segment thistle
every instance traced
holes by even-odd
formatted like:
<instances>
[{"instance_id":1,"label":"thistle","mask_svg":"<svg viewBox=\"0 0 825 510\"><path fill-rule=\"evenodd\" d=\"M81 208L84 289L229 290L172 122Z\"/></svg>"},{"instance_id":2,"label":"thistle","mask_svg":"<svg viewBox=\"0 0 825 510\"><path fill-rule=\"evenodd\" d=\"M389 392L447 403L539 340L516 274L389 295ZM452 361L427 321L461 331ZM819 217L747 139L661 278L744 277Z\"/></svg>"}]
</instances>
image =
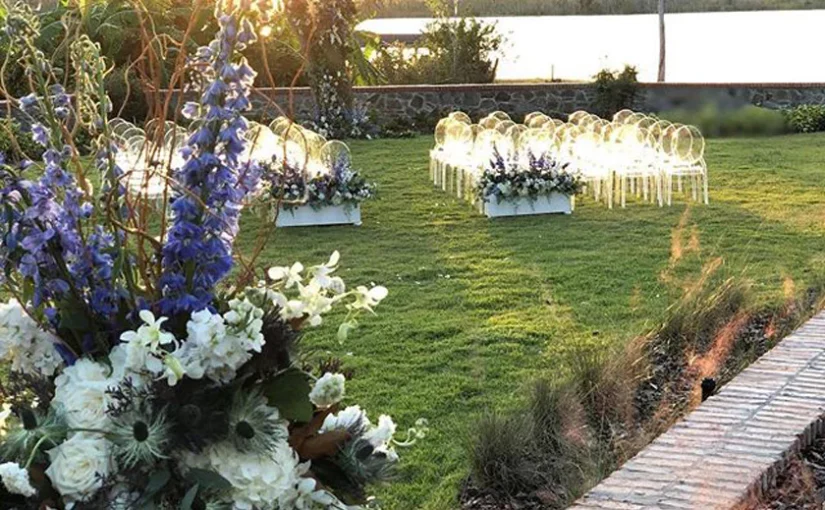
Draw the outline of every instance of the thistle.
<instances>
[{"instance_id":1,"label":"thistle","mask_svg":"<svg viewBox=\"0 0 825 510\"><path fill-rule=\"evenodd\" d=\"M136 407L114 418L112 430L109 438L115 446L114 451L120 465L127 470L141 465L152 465L158 460L168 458L167 454L170 443L170 428L164 410L153 413L148 405L138 403Z\"/></svg>"},{"instance_id":2,"label":"thistle","mask_svg":"<svg viewBox=\"0 0 825 510\"><path fill-rule=\"evenodd\" d=\"M267 401L258 391L246 392L241 391L237 392L233 401L229 416L230 424L229 438L238 450L246 452L261 452L274 450L277 446L287 440L288 434L286 422L281 419L277 409L267 405Z\"/></svg>"}]
</instances>

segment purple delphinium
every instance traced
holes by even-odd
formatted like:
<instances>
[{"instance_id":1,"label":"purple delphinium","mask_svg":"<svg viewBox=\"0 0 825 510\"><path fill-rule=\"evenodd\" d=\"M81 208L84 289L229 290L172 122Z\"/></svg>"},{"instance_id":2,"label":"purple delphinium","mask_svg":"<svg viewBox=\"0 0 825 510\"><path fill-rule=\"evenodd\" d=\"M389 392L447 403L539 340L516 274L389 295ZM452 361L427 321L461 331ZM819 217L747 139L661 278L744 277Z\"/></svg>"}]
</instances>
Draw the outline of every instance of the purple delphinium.
<instances>
[{"instance_id":1,"label":"purple delphinium","mask_svg":"<svg viewBox=\"0 0 825 510\"><path fill-rule=\"evenodd\" d=\"M162 295L159 305L161 313L168 316L186 315L212 306L215 285L228 274L233 264L232 244L237 233L239 215L245 195L257 186L257 166L241 161L246 145L244 135L249 125L242 113L250 107L248 95L256 74L243 58L236 59L237 53L256 38L252 26L233 12L218 15L220 29L214 41L207 47L199 48L195 62L202 71L199 102L184 105L183 114L193 120L191 134L182 153L186 161L174 174L178 184L171 205L172 222L163 249L163 273L160 280ZM243 4L237 12L244 13Z\"/></svg>"}]
</instances>

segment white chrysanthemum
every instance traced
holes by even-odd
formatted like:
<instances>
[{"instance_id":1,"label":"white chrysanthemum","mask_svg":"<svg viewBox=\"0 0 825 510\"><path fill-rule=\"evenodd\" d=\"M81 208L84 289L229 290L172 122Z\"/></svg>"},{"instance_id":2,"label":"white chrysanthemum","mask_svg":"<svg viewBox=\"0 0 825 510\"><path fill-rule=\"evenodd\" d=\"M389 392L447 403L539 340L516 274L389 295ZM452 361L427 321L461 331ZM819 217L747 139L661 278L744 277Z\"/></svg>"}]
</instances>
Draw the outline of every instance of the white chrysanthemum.
<instances>
[{"instance_id":1,"label":"white chrysanthemum","mask_svg":"<svg viewBox=\"0 0 825 510\"><path fill-rule=\"evenodd\" d=\"M106 366L88 359L80 359L72 366L65 369L55 380L55 395L52 401L52 406L61 405L65 413L67 424L72 428L82 428L102 430L106 430L110 424L110 420L106 412L111 400L108 390L117 386L118 381L110 377L110 369Z\"/></svg>"},{"instance_id":2,"label":"white chrysanthemum","mask_svg":"<svg viewBox=\"0 0 825 510\"><path fill-rule=\"evenodd\" d=\"M25 497L30 497L35 495L37 491L30 483L28 471L20 466L16 463L9 462L9 463L0 464L0 478L7 491L12 494L21 495Z\"/></svg>"},{"instance_id":3,"label":"white chrysanthemum","mask_svg":"<svg viewBox=\"0 0 825 510\"><path fill-rule=\"evenodd\" d=\"M45 472L53 486L67 503L89 500L102 486L105 480L115 469L108 442L96 435L76 434L71 438L48 452L51 464Z\"/></svg>"},{"instance_id":4,"label":"white chrysanthemum","mask_svg":"<svg viewBox=\"0 0 825 510\"><path fill-rule=\"evenodd\" d=\"M285 441L269 453L257 452L241 453L229 443L219 443L211 445L199 455L187 454L181 457L182 464L190 468L212 469L226 479L232 485L231 500L233 510L272 510L282 508L292 508L288 503L295 498L295 489L304 473L308 470L310 464L300 464L297 455Z\"/></svg>"},{"instance_id":5,"label":"white chrysanthemum","mask_svg":"<svg viewBox=\"0 0 825 510\"><path fill-rule=\"evenodd\" d=\"M327 408L338 403L344 398L345 388L345 377L341 374L325 373L316 383L309 395L311 402L320 408Z\"/></svg>"},{"instance_id":6,"label":"white chrysanthemum","mask_svg":"<svg viewBox=\"0 0 825 510\"><path fill-rule=\"evenodd\" d=\"M63 363L55 347L55 343L60 341L55 336L42 330L38 325L25 311L18 301L12 299L8 303L0 304L0 359L11 363L11 370L29 375L51 377Z\"/></svg>"}]
</instances>

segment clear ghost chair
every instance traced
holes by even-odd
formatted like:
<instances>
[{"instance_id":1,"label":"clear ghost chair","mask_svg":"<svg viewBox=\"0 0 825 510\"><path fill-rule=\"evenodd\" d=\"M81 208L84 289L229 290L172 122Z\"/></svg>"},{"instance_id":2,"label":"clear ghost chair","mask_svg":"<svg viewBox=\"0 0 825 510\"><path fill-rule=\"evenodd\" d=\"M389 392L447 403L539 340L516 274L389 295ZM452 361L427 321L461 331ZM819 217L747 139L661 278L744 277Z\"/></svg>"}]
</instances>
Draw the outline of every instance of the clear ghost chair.
<instances>
[{"instance_id":1,"label":"clear ghost chair","mask_svg":"<svg viewBox=\"0 0 825 510\"><path fill-rule=\"evenodd\" d=\"M485 129L494 129L503 121L494 117L488 116L484 118L478 123Z\"/></svg>"},{"instance_id":2,"label":"clear ghost chair","mask_svg":"<svg viewBox=\"0 0 825 510\"><path fill-rule=\"evenodd\" d=\"M681 126L672 131L671 154L671 163L666 170L667 204L672 205L673 185L673 176L680 180L683 177L688 178L691 184L691 194L694 201L702 200L705 204L709 203L707 165L704 158L705 140L699 129L694 126Z\"/></svg>"},{"instance_id":3,"label":"clear ghost chair","mask_svg":"<svg viewBox=\"0 0 825 510\"><path fill-rule=\"evenodd\" d=\"M448 127L444 149L446 161L448 166L448 170L445 181L447 191L455 192L460 198L466 189L466 181L469 169L472 149L475 136L474 130L470 125L458 122L454 122Z\"/></svg>"},{"instance_id":4,"label":"clear ghost chair","mask_svg":"<svg viewBox=\"0 0 825 510\"><path fill-rule=\"evenodd\" d=\"M319 151L319 158L322 165L328 169L328 173L334 176L340 182L346 182L351 176L351 166L351 152L347 144L338 140L332 140L325 143Z\"/></svg>"},{"instance_id":5,"label":"clear ghost chair","mask_svg":"<svg viewBox=\"0 0 825 510\"><path fill-rule=\"evenodd\" d=\"M540 128L551 122L553 120L549 116L542 114L532 117L529 121L525 118L525 124L530 128Z\"/></svg>"},{"instance_id":6,"label":"clear ghost chair","mask_svg":"<svg viewBox=\"0 0 825 510\"><path fill-rule=\"evenodd\" d=\"M634 114L633 110L625 109L614 114L612 121L619 124L624 124L626 119Z\"/></svg>"},{"instance_id":7,"label":"clear ghost chair","mask_svg":"<svg viewBox=\"0 0 825 510\"><path fill-rule=\"evenodd\" d=\"M496 126L496 130L498 130L502 135L506 135L506 134L510 128L516 125L516 123L510 120L506 120L508 121L503 121L499 122Z\"/></svg>"},{"instance_id":8,"label":"clear ghost chair","mask_svg":"<svg viewBox=\"0 0 825 510\"><path fill-rule=\"evenodd\" d=\"M525 115L524 119L523 124L529 127L532 120L537 119L541 117L545 117L544 113L537 111Z\"/></svg>"},{"instance_id":9,"label":"clear ghost chair","mask_svg":"<svg viewBox=\"0 0 825 510\"><path fill-rule=\"evenodd\" d=\"M430 153L430 176L435 186L442 185L444 169L443 170L444 162L444 145L446 137L447 129L454 121L448 117L440 120L436 125L434 133L435 145L433 149Z\"/></svg>"},{"instance_id":10,"label":"clear ghost chair","mask_svg":"<svg viewBox=\"0 0 825 510\"><path fill-rule=\"evenodd\" d=\"M285 137L285 133L291 126L295 125L293 121L288 118L284 116L278 116L275 120L271 122L269 126L273 133L283 138Z\"/></svg>"},{"instance_id":11,"label":"clear ghost chair","mask_svg":"<svg viewBox=\"0 0 825 510\"><path fill-rule=\"evenodd\" d=\"M578 124L584 119L590 115L589 112L584 111L580 110L573 113L568 116L568 123L574 124Z\"/></svg>"},{"instance_id":12,"label":"clear ghost chair","mask_svg":"<svg viewBox=\"0 0 825 510\"><path fill-rule=\"evenodd\" d=\"M464 112L460 111L456 111L449 114L448 118L461 123L469 125L472 124L472 119Z\"/></svg>"},{"instance_id":13,"label":"clear ghost chair","mask_svg":"<svg viewBox=\"0 0 825 510\"><path fill-rule=\"evenodd\" d=\"M503 121L512 121L511 117L506 113L502 111L494 111L496 112L492 112L489 116L497 119Z\"/></svg>"},{"instance_id":14,"label":"clear ghost chair","mask_svg":"<svg viewBox=\"0 0 825 510\"><path fill-rule=\"evenodd\" d=\"M631 124L625 124L616 131L617 153L613 156L618 156L616 172L620 193L620 199L622 207L626 207L627 191L634 192L638 189L646 200L654 198L652 191L656 190L656 197L661 205L661 191L660 181L661 175L656 167L656 161L650 157L651 151L649 134L647 130Z\"/></svg>"},{"instance_id":15,"label":"clear ghost chair","mask_svg":"<svg viewBox=\"0 0 825 510\"><path fill-rule=\"evenodd\" d=\"M246 152L244 158L252 161L264 163L270 163L276 156L279 150L282 151L282 139L273 133L269 127L258 123L250 123L250 127L245 134L247 142Z\"/></svg>"}]
</instances>

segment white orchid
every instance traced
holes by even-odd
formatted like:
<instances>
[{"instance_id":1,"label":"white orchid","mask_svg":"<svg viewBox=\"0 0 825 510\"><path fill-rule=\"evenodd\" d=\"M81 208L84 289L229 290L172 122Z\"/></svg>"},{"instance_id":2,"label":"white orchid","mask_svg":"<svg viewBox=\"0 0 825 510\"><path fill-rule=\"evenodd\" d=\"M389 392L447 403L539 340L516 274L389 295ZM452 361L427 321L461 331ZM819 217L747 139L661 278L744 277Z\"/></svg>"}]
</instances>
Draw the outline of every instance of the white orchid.
<instances>
[{"instance_id":1,"label":"white orchid","mask_svg":"<svg viewBox=\"0 0 825 510\"><path fill-rule=\"evenodd\" d=\"M367 310L365 311L373 312L374 307L376 306L388 296L388 290L382 286L375 286L371 288L368 288L364 286L358 286L354 292L355 301L347 306L352 310Z\"/></svg>"},{"instance_id":2,"label":"white orchid","mask_svg":"<svg viewBox=\"0 0 825 510\"><path fill-rule=\"evenodd\" d=\"M302 282L303 280L302 272L304 271L304 267L300 262L296 262L290 267L273 267L269 269L267 273L270 279L277 284L282 284L284 288L288 289Z\"/></svg>"}]
</instances>

